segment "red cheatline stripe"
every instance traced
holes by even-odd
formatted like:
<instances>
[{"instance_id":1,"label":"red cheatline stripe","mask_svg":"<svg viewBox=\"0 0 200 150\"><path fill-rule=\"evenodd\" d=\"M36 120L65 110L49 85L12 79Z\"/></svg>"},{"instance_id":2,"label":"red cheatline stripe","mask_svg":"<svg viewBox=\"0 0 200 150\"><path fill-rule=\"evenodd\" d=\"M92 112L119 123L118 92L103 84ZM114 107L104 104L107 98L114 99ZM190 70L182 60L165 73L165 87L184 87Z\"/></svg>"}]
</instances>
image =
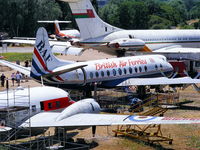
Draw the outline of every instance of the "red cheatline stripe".
<instances>
[{"instance_id":1,"label":"red cheatline stripe","mask_svg":"<svg viewBox=\"0 0 200 150\"><path fill-rule=\"evenodd\" d=\"M45 71L46 70L47 72L47 68L43 60L40 55L36 49L35 47L34 49L34 53L38 59Z\"/></svg>"},{"instance_id":2,"label":"red cheatline stripe","mask_svg":"<svg viewBox=\"0 0 200 150\"><path fill-rule=\"evenodd\" d=\"M34 53L38 59L42 66L44 70L50 73L52 73L52 71L48 70L43 60L38 52L36 48L34 48ZM61 77L57 76L56 77L57 79L63 81L64 81Z\"/></svg>"}]
</instances>

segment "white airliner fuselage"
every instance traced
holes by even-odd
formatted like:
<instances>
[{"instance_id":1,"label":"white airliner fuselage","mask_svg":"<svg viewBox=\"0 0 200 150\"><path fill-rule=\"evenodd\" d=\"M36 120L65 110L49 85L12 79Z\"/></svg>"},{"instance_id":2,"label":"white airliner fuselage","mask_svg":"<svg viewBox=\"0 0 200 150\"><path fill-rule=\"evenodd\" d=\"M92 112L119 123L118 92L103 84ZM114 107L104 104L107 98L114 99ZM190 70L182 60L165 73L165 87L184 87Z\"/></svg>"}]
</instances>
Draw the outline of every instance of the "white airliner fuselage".
<instances>
[{"instance_id":1,"label":"white airliner fuselage","mask_svg":"<svg viewBox=\"0 0 200 150\"><path fill-rule=\"evenodd\" d=\"M81 35L81 40L79 41L72 42L72 44L87 48L89 47L97 49L106 53L112 54L116 54L121 52L130 51L154 51L158 50L162 48L166 48L176 51L173 47L181 47L188 48L188 54L192 48L200 48L200 30L127 30L121 29L104 22L97 14L94 8L89 0L60 0L63 1L68 2L80 31ZM200 52L200 50L195 49L196 52Z\"/></svg>"},{"instance_id":2,"label":"white airliner fuselage","mask_svg":"<svg viewBox=\"0 0 200 150\"><path fill-rule=\"evenodd\" d=\"M76 88L80 89L81 87L85 88L86 87L93 87L93 83L97 82L100 87L114 87L120 83L130 78L135 78L156 77L163 76L163 72L166 75L173 73L173 67L169 64L164 56L160 55L154 55L136 56L120 58L116 58L97 60L90 61L84 62L72 62L61 60L55 57L51 51L50 44L49 46L48 36L44 28L40 28L37 33L36 37L36 41L32 63L31 73L30 76L40 81L42 76L45 83L49 85L57 85L60 87L72 88Z\"/></svg>"}]
</instances>

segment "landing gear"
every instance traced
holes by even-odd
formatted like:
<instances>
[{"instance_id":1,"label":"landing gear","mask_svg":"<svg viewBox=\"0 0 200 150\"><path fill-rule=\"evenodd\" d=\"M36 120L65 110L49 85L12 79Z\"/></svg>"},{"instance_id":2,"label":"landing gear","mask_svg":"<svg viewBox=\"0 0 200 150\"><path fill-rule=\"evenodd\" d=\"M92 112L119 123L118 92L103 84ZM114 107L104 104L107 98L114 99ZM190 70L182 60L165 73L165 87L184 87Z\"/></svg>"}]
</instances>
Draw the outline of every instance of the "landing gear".
<instances>
[{"instance_id":1,"label":"landing gear","mask_svg":"<svg viewBox=\"0 0 200 150\"><path fill-rule=\"evenodd\" d=\"M138 86L137 90L138 96L139 98L143 99L145 97L146 93L146 87L144 86Z\"/></svg>"},{"instance_id":2,"label":"landing gear","mask_svg":"<svg viewBox=\"0 0 200 150\"><path fill-rule=\"evenodd\" d=\"M125 50L117 50L117 57L124 57L125 55Z\"/></svg>"}]
</instances>

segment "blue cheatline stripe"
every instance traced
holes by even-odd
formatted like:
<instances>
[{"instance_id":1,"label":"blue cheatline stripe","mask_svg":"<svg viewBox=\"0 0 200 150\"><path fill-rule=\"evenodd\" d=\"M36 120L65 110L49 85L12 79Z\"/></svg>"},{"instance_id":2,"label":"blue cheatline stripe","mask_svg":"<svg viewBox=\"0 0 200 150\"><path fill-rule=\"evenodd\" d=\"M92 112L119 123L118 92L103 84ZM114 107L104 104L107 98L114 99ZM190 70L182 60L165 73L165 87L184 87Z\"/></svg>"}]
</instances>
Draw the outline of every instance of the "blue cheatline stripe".
<instances>
[{"instance_id":1,"label":"blue cheatline stripe","mask_svg":"<svg viewBox=\"0 0 200 150\"><path fill-rule=\"evenodd\" d=\"M40 76L41 78L41 75L37 76L39 75L35 75L31 70L30 76L35 79L40 81L41 80ZM58 82L53 79L49 77L50 78L45 78L48 80L54 82Z\"/></svg>"},{"instance_id":2,"label":"blue cheatline stripe","mask_svg":"<svg viewBox=\"0 0 200 150\"><path fill-rule=\"evenodd\" d=\"M31 70L30 77L31 77L37 80L41 80L40 76L35 75Z\"/></svg>"},{"instance_id":3,"label":"blue cheatline stripe","mask_svg":"<svg viewBox=\"0 0 200 150\"><path fill-rule=\"evenodd\" d=\"M47 74L41 71L41 70L36 63L34 59L32 61L32 65L37 72L38 73L42 75Z\"/></svg>"}]
</instances>

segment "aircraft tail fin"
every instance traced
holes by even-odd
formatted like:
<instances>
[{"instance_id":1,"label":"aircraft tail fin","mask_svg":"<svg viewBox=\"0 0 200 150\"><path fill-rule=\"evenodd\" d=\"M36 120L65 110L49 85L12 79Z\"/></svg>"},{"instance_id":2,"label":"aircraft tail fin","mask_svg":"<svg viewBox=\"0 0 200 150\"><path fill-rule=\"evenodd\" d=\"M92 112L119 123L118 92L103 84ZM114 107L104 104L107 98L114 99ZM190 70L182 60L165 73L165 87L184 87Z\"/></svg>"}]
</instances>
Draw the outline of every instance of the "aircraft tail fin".
<instances>
[{"instance_id":1,"label":"aircraft tail fin","mask_svg":"<svg viewBox=\"0 0 200 150\"><path fill-rule=\"evenodd\" d=\"M72 12L72 14L74 17L79 28L81 35L81 37L83 40L91 38L94 38L106 35L115 31L117 31L122 30L118 28L113 26L106 23L102 20L100 19L90 1L91 0L59 0L61 1L68 2Z\"/></svg>"},{"instance_id":2,"label":"aircraft tail fin","mask_svg":"<svg viewBox=\"0 0 200 150\"><path fill-rule=\"evenodd\" d=\"M38 21L38 23L54 23L55 33L56 35L60 33L60 28L59 23L71 23L71 21L61 21L56 20L52 21Z\"/></svg>"},{"instance_id":3,"label":"aircraft tail fin","mask_svg":"<svg viewBox=\"0 0 200 150\"><path fill-rule=\"evenodd\" d=\"M55 57L52 52L51 49L48 38L48 36L47 32L45 28L42 27L38 29L36 36L36 40L33 54L32 63L31 72L30 76L36 78L44 75L47 74L51 73L53 69L54 69L59 66L58 65L62 64L62 61Z\"/></svg>"}]
</instances>

